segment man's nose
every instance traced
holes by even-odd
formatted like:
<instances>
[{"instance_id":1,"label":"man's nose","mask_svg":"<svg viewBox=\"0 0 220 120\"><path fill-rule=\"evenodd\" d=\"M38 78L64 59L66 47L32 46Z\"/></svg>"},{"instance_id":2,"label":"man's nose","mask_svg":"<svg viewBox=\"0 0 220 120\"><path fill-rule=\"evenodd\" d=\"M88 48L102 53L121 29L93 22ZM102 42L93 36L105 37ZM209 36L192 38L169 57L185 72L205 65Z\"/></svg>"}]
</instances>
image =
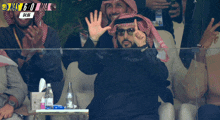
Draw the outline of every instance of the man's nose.
<instances>
[{"instance_id":1,"label":"man's nose","mask_svg":"<svg viewBox=\"0 0 220 120\"><path fill-rule=\"evenodd\" d=\"M114 5L112 8L112 12L115 13L116 13L116 7Z\"/></svg>"},{"instance_id":2,"label":"man's nose","mask_svg":"<svg viewBox=\"0 0 220 120\"><path fill-rule=\"evenodd\" d=\"M128 35L127 31L125 31L124 35L124 39L127 39Z\"/></svg>"}]
</instances>

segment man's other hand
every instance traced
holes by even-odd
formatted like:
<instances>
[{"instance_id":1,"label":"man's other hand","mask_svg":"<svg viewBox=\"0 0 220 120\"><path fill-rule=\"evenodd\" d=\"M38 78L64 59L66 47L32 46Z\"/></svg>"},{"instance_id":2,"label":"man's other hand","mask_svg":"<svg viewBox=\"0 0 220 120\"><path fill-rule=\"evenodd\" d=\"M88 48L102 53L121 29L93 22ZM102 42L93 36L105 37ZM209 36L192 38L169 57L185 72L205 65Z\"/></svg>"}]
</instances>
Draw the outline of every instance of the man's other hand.
<instances>
[{"instance_id":1,"label":"man's other hand","mask_svg":"<svg viewBox=\"0 0 220 120\"><path fill-rule=\"evenodd\" d=\"M208 26L204 32L200 42L200 45L204 46L204 48L209 48L212 44L214 40L214 43L217 43L219 32L215 30L219 27L220 27L220 22L219 22L213 26L214 20L214 18L212 18Z\"/></svg>"},{"instance_id":2,"label":"man's other hand","mask_svg":"<svg viewBox=\"0 0 220 120\"><path fill-rule=\"evenodd\" d=\"M34 26L29 26L27 30L29 32L26 34L26 38L27 37L30 42L31 40L31 44L33 44L29 47L32 48L42 48L43 44L42 40L43 34L43 32L41 26L40 27Z\"/></svg>"},{"instance_id":3,"label":"man's other hand","mask_svg":"<svg viewBox=\"0 0 220 120\"><path fill-rule=\"evenodd\" d=\"M100 36L106 31L112 28L109 26L102 28L101 26L102 18L102 14L101 10L99 13L99 17L98 14L97 10L95 10L94 15L94 17L92 12L91 11L90 16L90 22L87 17L85 19L88 26L90 38L95 41L97 42L98 41Z\"/></svg>"},{"instance_id":4,"label":"man's other hand","mask_svg":"<svg viewBox=\"0 0 220 120\"><path fill-rule=\"evenodd\" d=\"M41 26L37 27L38 26L29 26L27 30L27 32L22 40L23 45L23 49L39 48L44 48L42 40L43 34L43 32ZM31 54L31 50L22 50L22 51L21 55L27 57L29 54L29 58L28 56L27 61L36 53L33 50Z\"/></svg>"},{"instance_id":5,"label":"man's other hand","mask_svg":"<svg viewBox=\"0 0 220 120\"><path fill-rule=\"evenodd\" d=\"M173 18L178 17L180 14L180 6L176 1L175 4L172 5L172 10L169 10L170 17Z\"/></svg>"},{"instance_id":6,"label":"man's other hand","mask_svg":"<svg viewBox=\"0 0 220 120\"><path fill-rule=\"evenodd\" d=\"M171 3L169 2L168 4L167 0L146 0L146 7L147 7L152 10L156 10L169 8L169 7Z\"/></svg>"},{"instance_id":7,"label":"man's other hand","mask_svg":"<svg viewBox=\"0 0 220 120\"><path fill-rule=\"evenodd\" d=\"M4 117L4 119L11 118L14 111L14 110L13 106L9 105L10 104L6 104L5 106L0 109L0 120L2 120Z\"/></svg>"},{"instance_id":8,"label":"man's other hand","mask_svg":"<svg viewBox=\"0 0 220 120\"><path fill-rule=\"evenodd\" d=\"M145 33L144 33L138 29L137 21L135 18L134 22L135 26L135 32L133 33L134 41L138 47L142 47L142 46L146 45L146 37Z\"/></svg>"}]
</instances>

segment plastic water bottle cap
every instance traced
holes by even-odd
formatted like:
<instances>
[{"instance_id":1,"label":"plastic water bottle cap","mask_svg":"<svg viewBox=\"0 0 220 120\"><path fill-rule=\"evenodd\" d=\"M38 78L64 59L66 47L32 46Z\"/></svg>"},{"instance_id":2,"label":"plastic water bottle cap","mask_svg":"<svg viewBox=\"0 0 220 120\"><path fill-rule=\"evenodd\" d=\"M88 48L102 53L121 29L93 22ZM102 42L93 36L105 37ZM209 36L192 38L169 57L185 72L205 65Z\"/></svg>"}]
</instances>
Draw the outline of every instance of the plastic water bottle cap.
<instances>
[{"instance_id":1,"label":"plastic water bottle cap","mask_svg":"<svg viewBox=\"0 0 220 120\"><path fill-rule=\"evenodd\" d=\"M51 87L51 83L49 83L48 82L47 87Z\"/></svg>"}]
</instances>

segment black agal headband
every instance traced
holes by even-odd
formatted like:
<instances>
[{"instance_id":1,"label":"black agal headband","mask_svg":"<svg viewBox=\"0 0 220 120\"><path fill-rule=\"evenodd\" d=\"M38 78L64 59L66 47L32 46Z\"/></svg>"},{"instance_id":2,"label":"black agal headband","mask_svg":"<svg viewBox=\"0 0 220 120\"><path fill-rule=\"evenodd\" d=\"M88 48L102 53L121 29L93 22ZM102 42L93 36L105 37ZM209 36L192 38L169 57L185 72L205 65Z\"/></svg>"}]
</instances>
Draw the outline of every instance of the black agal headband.
<instances>
[{"instance_id":1,"label":"black agal headband","mask_svg":"<svg viewBox=\"0 0 220 120\"><path fill-rule=\"evenodd\" d=\"M143 19L139 17L132 17L134 18L129 18L119 19L115 20L115 24L114 22L115 26L117 24L129 23L133 23L135 19L138 21L142 21Z\"/></svg>"}]
</instances>

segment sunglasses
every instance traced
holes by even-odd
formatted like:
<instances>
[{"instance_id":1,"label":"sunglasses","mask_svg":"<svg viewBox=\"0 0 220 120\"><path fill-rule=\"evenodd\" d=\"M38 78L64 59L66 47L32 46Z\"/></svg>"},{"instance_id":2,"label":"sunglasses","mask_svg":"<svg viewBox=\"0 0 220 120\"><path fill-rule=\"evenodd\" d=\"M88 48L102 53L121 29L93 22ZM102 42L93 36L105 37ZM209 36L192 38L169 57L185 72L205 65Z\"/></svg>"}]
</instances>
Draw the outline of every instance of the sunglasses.
<instances>
[{"instance_id":1,"label":"sunglasses","mask_svg":"<svg viewBox=\"0 0 220 120\"><path fill-rule=\"evenodd\" d=\"M117 29L117 34L120 36L124 36L125 32L126 31L128 35L131 35L132 36L135 31L135 29L133 28L129 28L127 29Z\"/></svg>"}]
</instances>

